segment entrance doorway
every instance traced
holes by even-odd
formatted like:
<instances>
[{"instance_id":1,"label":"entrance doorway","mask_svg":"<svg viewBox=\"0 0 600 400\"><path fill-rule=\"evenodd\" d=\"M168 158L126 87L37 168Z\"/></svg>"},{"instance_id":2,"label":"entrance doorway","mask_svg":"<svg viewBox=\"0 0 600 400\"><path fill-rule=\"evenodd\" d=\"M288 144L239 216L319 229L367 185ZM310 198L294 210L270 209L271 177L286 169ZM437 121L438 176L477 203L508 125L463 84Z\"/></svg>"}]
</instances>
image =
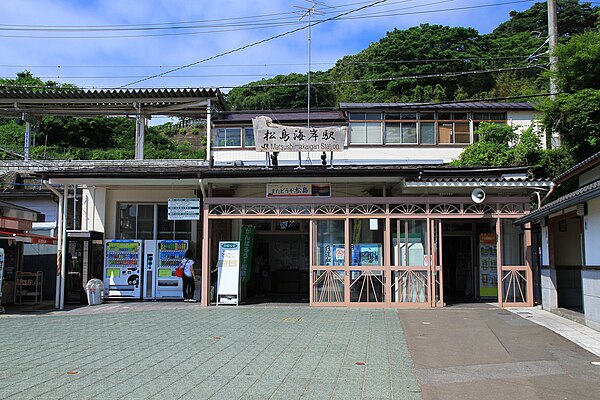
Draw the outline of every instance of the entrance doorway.
<instances>
[{"instance_id":1,"label":"entrance doorway","mask_svg":"<svg viewBox=\"0 0 600 400\"><path fill-rule=\"evenodd\" d=\"M443 236L443 248L442 263L444 271L444 298L447 304L471 302L476 301L474 286L475 281L474 274L472 235L462 235Z\"/></svg>"},{"instance_id":2,"label":"entrance doorway","mask_svg":"<svg viewBox=\"0 0 600 400\"><path fill-rule=\"evenodd\" d=\"M229 229L221 228L222 233L229 232L229 234L222 235L215 241L226 240L237 240L236 232L241 231L241 226L253 226L253 240L250 270L250 276L247 282L241 282L241 304L288 303L309 303L310 270L309 261L309 221L302 219L294 220L242 220L232 221ZM218 277L214 276L210 279L216 283Z\"/></svg>"},{"instance_id":3,"label":"entrance doorway","mask_svg":"<svg viewBox=\"0 0 600 400\"><path fill-rule=\"evenodd\" d=\"M554 263L556 270L556 285L558 308L562 308L583 314L583 293L581 275L583 260L583 225L581 217L570 217L550 221L550 227L553 238L552 248Z\"/></svg>"},{"instance_id":4,"label":"entrance doorway","mask_svg":"<svg viewBox=\"0 0 600 400\"><path fill-rule=\"evenodd\" d=\"M494 220L481 221L461 222L456 221L444 222L442 230L442 245L443 251L442 258L443 272L444 302L448 305L477 302L484 298L489 300L497 298L497 280L496 245ZM488 238L492 242L487 244Z\"/></svg>"}]
</instances>

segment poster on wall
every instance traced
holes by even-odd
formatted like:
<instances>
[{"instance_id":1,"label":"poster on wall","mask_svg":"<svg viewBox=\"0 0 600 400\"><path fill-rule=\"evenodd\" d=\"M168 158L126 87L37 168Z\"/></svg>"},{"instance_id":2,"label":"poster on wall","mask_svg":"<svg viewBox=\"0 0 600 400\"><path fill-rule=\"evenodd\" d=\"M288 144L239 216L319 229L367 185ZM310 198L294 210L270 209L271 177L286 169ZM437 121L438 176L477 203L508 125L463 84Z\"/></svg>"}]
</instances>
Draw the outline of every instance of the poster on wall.
<instances>
[{"instance_id":1,"label":"poster on wall","mask_svg":"<svg viewBox=\"0 0 600 400\"><path fill-rule=\"evenodd\" d=\"M479 237L479 262L480 266L479 271L479 294L481 298L490 297L497 298L498 294L497 248L496 235L493 233L482 233Z\"/></svg>"},{"instance_id":2,"label":"poster on wall","mask_svg":"<svg viewBox=\"0 0 600 400\"><path fill-rule=\"evenodd\" d=\"M352 266L378 266L382 265L381 252L381 244L367 244L362 243L358 244L352 244Z\"/></svg>"}]
</instances>

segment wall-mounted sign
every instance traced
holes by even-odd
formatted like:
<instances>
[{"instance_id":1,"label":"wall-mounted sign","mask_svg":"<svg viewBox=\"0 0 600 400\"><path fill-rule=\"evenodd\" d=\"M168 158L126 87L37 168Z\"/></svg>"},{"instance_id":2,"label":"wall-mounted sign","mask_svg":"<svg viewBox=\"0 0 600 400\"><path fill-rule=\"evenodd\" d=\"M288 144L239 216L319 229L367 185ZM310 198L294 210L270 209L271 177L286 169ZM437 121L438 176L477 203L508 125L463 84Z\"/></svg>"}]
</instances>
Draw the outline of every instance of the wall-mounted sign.
<instances>
[{"instance_id":1,"label":"wall-mounted sign","mask_svg":"<svg viewBox=\"0 0 600 400\"><path fill-rule=\"evenodd\" d=\"M316 127L312 128L287 126L274 124L269 117L261 116L253 119L253 128L257 152L298 152L313 151L320 152L324 151L329 152L343 152L347 129L346 127Z\"/></svg>"},{"instance_id":2,"label":"wall-mounted sign","mask_svg":"<svg viewBox=\"0 0 600 400\"><path fill-rule=\"evenodd\" d=\"M318 197L331 197L331 184L266 184L266 197L309 197L313 196Z\"/></svg>"},{"instance_id":3,"label":"wall-mounted sign","mask_svg":"<svg viewBox=\"0 0 600 400\"><path fill-rule=\"evenodd\" d=\"M168 220L200 220L200 199L196 198L169 198L168 201Z\"/></svg>"}]
</instances>

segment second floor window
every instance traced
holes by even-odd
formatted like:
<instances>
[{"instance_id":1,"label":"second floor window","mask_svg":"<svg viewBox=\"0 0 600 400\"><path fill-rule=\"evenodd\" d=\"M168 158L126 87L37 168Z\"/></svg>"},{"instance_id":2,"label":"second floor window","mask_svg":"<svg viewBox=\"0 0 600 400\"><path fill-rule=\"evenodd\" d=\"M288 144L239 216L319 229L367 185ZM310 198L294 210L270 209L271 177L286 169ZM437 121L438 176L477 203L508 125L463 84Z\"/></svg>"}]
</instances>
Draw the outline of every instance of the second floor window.
<instances>
[{"instance_id":1,"label":"second floor window","mask_svg":"<svg viewBox=\"0 0 600 400\"><path fill-rule=\"evenodd\" d=\"M412 113L386 113L385 116L386 121L385 124L385 144L417 144L417 113Z\"/></svg>"},{"instance_id":2,"label":"second floor window","mask_svg":"<svg viewBox=\"0 0 600 400\"><path fill-rule=\"evenodd\" d=\"M381 113L351 113L349 127L350 136L349 140L351 144L382 144L382 130Z\"/></svg>"},{"instance_id":3,"label":"second floor window","mask_svg":"<svg viewBox=\"0 0 600 400\"><path fill-rule=\"evenodd\" d=\"M242 143L241 128L218 128L216 131L216 147L241 147Z\"/></svg>"},{"instance_id":4,"label":"second floor window","mask_svg":"<svg viewBox=\"0 0 600 400\"><path fill-rule=\"evenodd\" d=\"M254 136L253 128L244 128L244 144L243 142L244 147L255 147L255 143Z\"/></svg>"}]
</instances>

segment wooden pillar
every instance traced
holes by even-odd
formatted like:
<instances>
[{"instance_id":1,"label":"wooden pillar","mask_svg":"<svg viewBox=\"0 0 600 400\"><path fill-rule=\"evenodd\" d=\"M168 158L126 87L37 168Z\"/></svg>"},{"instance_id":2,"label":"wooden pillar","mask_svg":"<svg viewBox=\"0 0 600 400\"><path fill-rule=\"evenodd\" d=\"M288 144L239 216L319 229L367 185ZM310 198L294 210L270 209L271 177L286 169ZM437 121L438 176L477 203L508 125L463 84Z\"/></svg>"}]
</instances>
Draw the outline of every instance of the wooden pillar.
<instances>
[{"instance_id":1,"label":"wooden pillar","mask_svg":"<svg viewBox=\"0 0 600 400\"><path fill-rule=\"evenodd\" d=\"M211 267L209 264L210 257L209 251L210 247L209 232L209 227L210 221L208 218L208 206L203 200L203 215L202 220L203 224L202 247L202 266L201 299L201 306L208 306L210 299L210 275Z\"/></svg>"},{"instance_id":2,"label":"wooden pillar","mask_svg":"<svg viewBox=\"0 0 600 400\"><path fill-rule=\"evenodd\" d=\"M524 237L524 260L527 267L526 278L526 287L527 295L526 302L529 307L533 306L534 298L534 287L532 255L532 238L531 223L525 224Z\"/></svg>"},{"instance_id":3,"label":"wooden pillar","mask_svg":"<svg viewBox=\"0 0 600 400\"><path fill-rule=\"evenodd\" d=\"M503 307L503 298L504 294L502 288L502 245L501 236L502 232L501 227L501 220L499 216L497 216L496 221L496 243L497 245L496 250L497 256L496 254L497 264L497 276L498 294L497 299L499 307Z\"/></svg>"}]
</instances>

